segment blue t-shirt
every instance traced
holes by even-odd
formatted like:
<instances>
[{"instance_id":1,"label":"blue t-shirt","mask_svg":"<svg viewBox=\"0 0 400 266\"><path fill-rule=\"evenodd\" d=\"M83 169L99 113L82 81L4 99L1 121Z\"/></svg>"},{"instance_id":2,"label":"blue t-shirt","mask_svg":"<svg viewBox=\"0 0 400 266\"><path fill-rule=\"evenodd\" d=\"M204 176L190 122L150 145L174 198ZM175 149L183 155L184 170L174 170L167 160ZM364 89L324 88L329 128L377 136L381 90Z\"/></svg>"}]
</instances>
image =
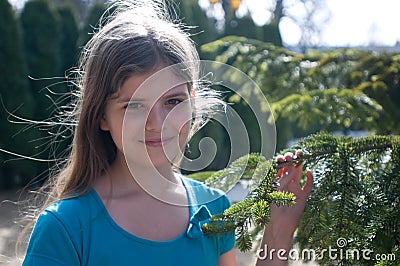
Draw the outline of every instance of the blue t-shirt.
<instances>
[{"instance_id":1,"label":"blue t-shirt","mask_svg":"<svg viewBox=\"0 0 400 266\"><path fill-rule=\"evenodd\" d=\"M162 242L149 240L137 237L129 233L116 224L108 213L96 191L92 189L89 193L74 198L63 200L53 204L40 214L32 233L23 265L66 265L70 266L77 265L133 265L176 266L180 265L203 266L217 265L219 256L233 248L235 239L233 233L229 233L214 235L204 235L201 229L201 225L208 221L210 216L224 211L230 205L228 200L222 191L209 188L198 182L182 177L182 181L186 189L189 201L190 220L185 231L174 239Z\"/></svg>"}]
</instances>

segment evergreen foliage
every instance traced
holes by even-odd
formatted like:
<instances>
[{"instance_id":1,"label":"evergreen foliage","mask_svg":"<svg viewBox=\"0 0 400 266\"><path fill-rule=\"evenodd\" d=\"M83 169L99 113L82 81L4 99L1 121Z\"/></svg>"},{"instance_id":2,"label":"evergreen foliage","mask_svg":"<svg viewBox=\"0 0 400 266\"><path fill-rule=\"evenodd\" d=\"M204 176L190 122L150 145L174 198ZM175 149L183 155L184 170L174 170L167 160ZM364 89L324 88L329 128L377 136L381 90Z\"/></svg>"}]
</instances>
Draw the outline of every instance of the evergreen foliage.
<instances>
[{"instance_id":1,"label":"evergreen foliage","mask_svg":"<svg viewBox=\"0 0 400 266\"><path fill-rule=\"evenodd\" d=\"M55 115L59 115L61 111L62 101L60 99L66 91L64 72L61 68L63 61L63 52L69 52L61 49L61 41L64 35L61 31L60 18L58 13L52 3L47 0L31 0L26 2L20 16L20 20L22 28L24 51L26 55L27 73L29 77L29 88L35 100L35 108L31 115L33 121L40 121L38 123L27 120L24 115L19 121L26 124L23 130L20 134L27 134L26 131L31 135L28 142L29 148L33 149L33 152L26 149L16 151L17 154L25 155L31 158L42 160L42 163L35 163L37 169L26 175L27 179L39 181L33 185L40 185L47 176L52 166L52 158L57 157L56 144L60 141L53 138L55 131L60 130L52 125ZM34 161L28 159L30 164ZM23 184L29 183L25 181Z\"/></svg>"},{"instance_id":2,"label":"evergreen foliage","mask_svg":"<svg viewBox=\"0 0 400 266\"><path fill-rule=\"evenodd\" d=\"M49 85L56 82L54 79L49 81L48 78L60 77L60 42L61 34L59 26L59 21L56 12L50 6L48 0L31 0L26 3L21 14L21 20L23 32L24 43L28 69L28 75L33 78L30 82L31 90L36 100L36 108L34 114L35 119L39 120L43 120L49 117L53 111L51 107L51 101L47 98L43 92ZM47 78L47 81L42 80Z\"/></svg>"},{"instance_id":3,"label":"evergreen foliage","mask_svg":"<svg viewBox=\"0 0 400 266\"><path fill-rule=\"evenodd\" d=\"M102 16L105 11L106 11L107 7L105 4L99 1L95 1L90 8L87 15L82 27L81 28L81 32L80 36L79 43L82 47L89 41L92 35L96 30L98 26L99 20Z\"/></svg>"},{"instance_id":4,"label":"evergreen foliage","mask_svg":"<svg viewBox=\"0 0 400 266\"><path fill-rule=\"evenodd\" d=\"M216 154L215 159L208 164L207 167L208 170L213 171L220 169L225 168L228 163L230 152L226 147L231 147L230 139L226 137L227 133L225 128L218 122L212 119L206 124L191 138L189 148L186 152L185 156L190 159L195 159L201 156L200 145L200 141L206 138L210 138L215 143L218 154ZM185 169L185 165L183 163L181 168Z\"/></svg>"},{"instance_id":5,"label":"evergreen foliage","mask_svg":"<svg viewBox=\"0 0 400 266\"><path fill-rule=\"evenodd\" d=\"M68 4L64 4L57 7L57 11L59 15L60 21L60 31L62 32L60 45L61 57L61 71L66 73L68 76L68 70L77 65L78 53L79 52L78 47L79 30L78 25L76 19L75 11L72 5Z\"/></svg>"},{"instance_id":6,"label":"evergreen foliage","mask_svg":"<svg viewBox=\"0 0 400 266\"><path fill-rule=\"evenodd\" d=\"M203 46L202 51L206 58L214 60L234 66L245 73L257 83L267 99L273 111L277 128L281 133L278 142L278 149L285 148L288 140L295 137L302 137L318 131L340 131L364 129L381 134L400 133L400 119L398 110L400 102L400 92L399 88L400 74L400 58L399 54L377 53L352 49L340 49L329 51L318 51L310 50L303 54L295 53L268 43L241 37L229 36ZM227 100L232 103L243 104L240 98L236 95L231 95Z\"/></svg>"},{"instance_id":7,"label":"evergreen foliage","mask_svg":"<svg viewBox=\"0 0 400 266\"><path fill-rule=\"evenodd\" d=\"M294 204L295 199L293 194L276 191L276 185L273 180L274 180L277 166L271 161L267 161L264 157L257 154L251 154L235 160L229 167L211 174L205 182L209 186L227 191L241 178L248 179L249 187L254 186L255 188L246 199L234 204L223 213L212 217L209 223L204 225L203 229L206 234L213 234L236 230L236 244L239 249L246 252L252 248L253 239L249 231L250 225L256 225L268 223L270 214L270 204L283 205L289 205Z\"/></svg>"},{"instance_id":8,"label":"evergreen foliage","mask_svg":"<svg viewBox=\"0 0 400 266\"><path fill-rule=\"evenodd\" d=\"M347 245L343 248L351 250L360 250L369 249L373 251L371 258L375 254L395 254L399 259L400 237L400 214L399 210L400 198L400 136L375 136L358 139L325 135L306 138L294 148L304 147L305 154L314 155L312 160L307 159L307 165L315 171L315 188L311 195L303 218L299 227L296 239L301 248L312 248L316 250L329 247L337 247L338 238L346 239ZM325 256L320 262L325 265L336 265L340 263L344 265L374 265L376 261L363 259L342 258L334 261ZM379 265L395 265L393 260L379 263Z\"/></svg>"},{"instance_id":9,"label":"evergreen foliage","mask_svg":"<svg viewBox=\"0 0 400 266\"><path fill-rule=\"evenodd\" d=\"M275 3L275 10L271 13L275 13L271 16L271 20L263 26L257 26L254 22L250 13L242 17L238 17L236 11L240 5L241 1L230 1L222 0L222 4L225 14L225 27L222 36L241 36L249 38L256 39L266 42L271 43L277 46L283 46L283 44L279 28L279 23L283 15L281 7L284 7L280 4ZM276 12L280 13L279 17L274 17ZM237 3L234 8L233 2Z\"/></svg>"},{"instance_id":10,"label":"evergreen foliage","mask_svg":"<svg viewBox=\"0 0 400 266\"><path fill-rule=\"evenodd\" d=\"M0 72L2 76L0 84L0 90L2 102L9 111L16 111L21 115L27 115L31 113L33 107L32 98L28 90L26 75L26 67L24 60L21 44L21 39L20 32L15 14L11 6L7 0L0 0L0 10L2 10L0 18ZM14 101L16 95L21 101L18 102ZM23 104L23 108L18 108Z\"/></svg>"},{"instance_id":11,"label":"evergreen foliage","mask_svg":"<svg viewBox=\"0 0 400 266\"><path fill-rule=\"evenodd\" d=\"M0 71L1 75L0 90L0 130L2 137L0 140L0 148L10 151L18 151L22 150L28 154L32 154L33 150L26 145L31 136L28 134L17 134L24 128L9 121L15 120L8 113L20 116L27 117L31 117L34 109L34 104L32 95L28 87L25 61L24 54L22 49L20 31L15 14L11 6L7 0L0 0ZM22 184L26 182L24 178L31 175L35 168L35 164L31 162L24 162L20 160L15 160L15 157L0 151L0 160L2 163L0 170L0 188L11 188L16 184Z\"/></svg>"},{"instance_id":12,"label":"evergreen foliage","mask_svg":"<svg viewBox=\"0 0 400 266\"><path fill-rule=\"evenodd\" d=\"M357 139L326 134L316 134L305 138L293 146L292 150L302 149L303 155L298 160L302 162L313 171L315 180L313 189L300 225L297 232L296 239L302 249L309 248L319 251L327 247L337 248L337 242L339 238L347 239L346 249L358 250L369 249L375 254L379 253L399 255L400 239L399 235L400 227L400 136L373 136ZM211 185L220 188L228 179L239 180L237 167L246 167L252 169L254 180L258 180L257 185L250 193L246 199L233 205L222 214L212 217L210 224L204 226L204 230L209 233L217 233L236 230L237 242L237 247L245 251L252 247L252 240L249 230L250 224L263 224L269 221L269 204L274 203L289 205L295 203L293 195L277 192L273 181L277 169L283 165L270 160L259 160L259 156L253 155L239 159L226 169L211 175ZM325 265L374 265L375 261L369 260L338 256L337 261L326 256L319 262ZM378 265L385 265L390 265L389 260ZM248 162L248 166L244 166L243 162Z\"/></svg>"},{"instance_id":13,"label":"evergreen foliage","mask_svg":"<svg viewBox=\"0 0 400 266\"><path fill-rule=\"evenodd\" d=\"M224 36L228 36L233 35L256 39L260 37L260 27L257 27L250 16L245 16L241 18L235 18L229 21L227 21L225 28Z\"/></svg>"},{"instance_id":14,"label":"evergreen foliage","mask_svg":"<svg viewBox=\"0 0 400 266\"><path fill-rule=\"evenodd\" d=\"M179 9L180 11L179 16L182 20L184 24L190 26L190 31L191 37L197 46L198 53L201 53L200 49L200 45L207 43L216 39L217 37L217 33L214 27L212 18L209 18L199 5L197 0L188 0L184 1L179 1Z\"/></svg>"},{"instance_id":15,"label":"evergreen foliage","mask_svg":"<svg viewBox=\"0 0 400 266\"><path fill-rule=\"evenodd\" d=\"M270 43L276 46L282 47L283 45L282 37L279 30L279 24L271 23L269 24L267 24L262 27L262 38L259 38L264 42Z\"/></svg>"}]
</instances>

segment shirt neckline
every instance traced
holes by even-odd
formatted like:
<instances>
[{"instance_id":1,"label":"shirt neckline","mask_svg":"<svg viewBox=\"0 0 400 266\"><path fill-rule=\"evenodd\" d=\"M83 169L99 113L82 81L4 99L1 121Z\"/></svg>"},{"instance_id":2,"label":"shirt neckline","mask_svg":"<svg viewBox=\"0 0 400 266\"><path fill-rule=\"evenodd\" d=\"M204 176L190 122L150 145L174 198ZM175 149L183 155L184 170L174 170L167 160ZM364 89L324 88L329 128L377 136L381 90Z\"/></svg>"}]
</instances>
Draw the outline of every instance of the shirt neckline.
<instances>
[{"instance_id":1,"label":"shirt neckline","mask_svg":"<svg viewBox=\"0 0 400 266\"><path fill-rule=\"evenodd\" d=\"M139 237L129 232L116 223L109 213L99 195L93 187L90 193L96 202L103 212L105 217L112 227L114 228L123 235L128 238L144 244L156 246L162 246L174 244L176 242L187 236L187 232L189 228L191 220L195 212L194 208L197 204L192 191L188 191L190 190L190 186L182 175L178 174L181 181L185 189L188 200L189 215L189 219L185 228L179 235L174 238L169 240L161 241L153 240Z\"/></svg>"}]
</instances>

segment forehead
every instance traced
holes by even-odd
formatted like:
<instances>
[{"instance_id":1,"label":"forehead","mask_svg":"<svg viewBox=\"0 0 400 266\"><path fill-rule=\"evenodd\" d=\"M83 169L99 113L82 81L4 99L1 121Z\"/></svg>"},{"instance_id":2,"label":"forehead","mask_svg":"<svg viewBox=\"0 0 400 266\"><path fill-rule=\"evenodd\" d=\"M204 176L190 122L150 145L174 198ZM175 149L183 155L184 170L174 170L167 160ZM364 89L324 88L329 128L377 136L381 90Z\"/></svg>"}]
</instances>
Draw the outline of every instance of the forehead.
<instances>
[{"instance_id":1,"label":"forehead","mask_svg":"<svg viewBox=\"0 0 400 266\"><path fill-rule=\"evenodd\" d=\"M165 94L180 92L189 91L187 85L189 81L184 78L176 73L173 69L167 68L157 68L156 70L145 73L138 73L134 74L127 78L120 88L118 92L114 97L120 100L128 100L132 98L149 99L156 99Z\"/></svg>"}]
</instances>

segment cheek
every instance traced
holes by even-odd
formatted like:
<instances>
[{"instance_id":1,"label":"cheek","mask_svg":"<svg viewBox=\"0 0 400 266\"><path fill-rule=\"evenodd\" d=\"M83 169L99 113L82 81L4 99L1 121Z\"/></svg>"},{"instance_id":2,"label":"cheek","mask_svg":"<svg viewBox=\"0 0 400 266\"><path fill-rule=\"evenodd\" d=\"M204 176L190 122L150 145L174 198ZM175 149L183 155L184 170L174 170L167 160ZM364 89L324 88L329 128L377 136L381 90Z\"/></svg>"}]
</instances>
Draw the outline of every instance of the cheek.
<instances>
[{"instance_id":1,"label":"cheek","mask_svg":"<svg viewBox=\"0 0 400 266\"><path fill-rule=\"evenodd\" d=\"M169 117L170 121L174 124L174 128L178 131L180 135L188 135L190 130L190 127L192 119L192 109L190 108L182 108Z\"/></svg>"},{"instance_id":2,"label":"cheek","mask_svg":"<svg viewBox=\"0 0 400 266\"><path fill-rule=\"evenodd\" d=\"M180 133L181 138L183 138L187 139L189 135L190 131L190 124L191 124L189 120L188 122L184 123L180 130L179 135Z\"/></svg>"},{"instance_id":3,"label":"cheek","mask_svg":"<svg viewBox=\"0 0 400 266\"><path fill-rule=\"evenodd\" d=\"M188 122L184 123L181 127L179 133L179 147L182 152L185 150L186 146L190 139L191 123L189 120Z\"/></svg>"},{"instance_id":4,"label":"cheek","mask_svg":"<svg viewBox=\"0 0 400 266\"><path fill-rule=\"evenodd\" d=\"M123 132L127 134L132 134L137 132L144 131L144 128L146 124L146 116L140 112L136 112L128 111L124 115L122 123L123 127Z\"/></svg>"},{"instance_id":5,"label":"cheek","mask_svg":"<svg viewBox=\"0 0 400 266\"><path fill-rule=\"evenodd\" d=\"M140 138L139 134L143 135L143 125L144 123L141 118L131 113L127 112L119 117L114 117L113 124L113 126L110 132L117 146L123 150L122 147L128 145L128 146L132 145L134 139Z\"/></svg>"},{"instance_id":6,"label":"cheek","mask_svg":"<svg viewBox=\"0 0 400 266\"><path fill-rule=\"evenodd\" d=\"M180 148L183 148L186 144L188 140L191 124L192 116L191 112L191 108L187 108L190 106L181 106L185 108L177 108L171 111L168 115L164 125L165 125L164 130L167 130L164 132L168 132L173 135L178 136Z\"/></svg>"}]
</instances>

